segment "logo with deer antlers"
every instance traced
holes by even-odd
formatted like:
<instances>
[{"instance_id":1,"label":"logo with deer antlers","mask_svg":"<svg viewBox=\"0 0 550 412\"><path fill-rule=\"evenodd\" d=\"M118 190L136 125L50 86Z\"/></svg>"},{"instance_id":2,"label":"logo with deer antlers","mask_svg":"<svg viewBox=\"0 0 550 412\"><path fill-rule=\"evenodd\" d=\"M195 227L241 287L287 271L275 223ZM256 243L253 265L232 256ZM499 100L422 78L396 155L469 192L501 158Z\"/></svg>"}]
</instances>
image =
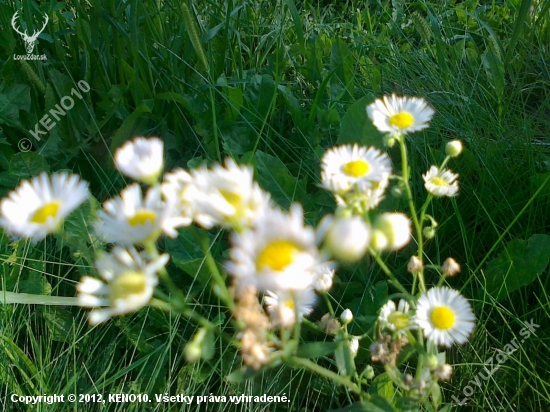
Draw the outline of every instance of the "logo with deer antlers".
<instances>
[{"instance_id":1,"label":"logo with deer antlers","mask_svg":"<svg viewBox=\"0 0 550 412\"><path fill-rule=\"evenodd\" d=\"M44 14L45 18L44 24L40 30L35 30L32 35L28 35L26 29L23 33L17 26L18 10L13 16L11 23L13 28L17 33L21 35L25 43L25 47L27 52L27 54L31 54L34 48L37 39L40 34L43 31L49 20L48 14Z\"/></svg>"}]
</instances>

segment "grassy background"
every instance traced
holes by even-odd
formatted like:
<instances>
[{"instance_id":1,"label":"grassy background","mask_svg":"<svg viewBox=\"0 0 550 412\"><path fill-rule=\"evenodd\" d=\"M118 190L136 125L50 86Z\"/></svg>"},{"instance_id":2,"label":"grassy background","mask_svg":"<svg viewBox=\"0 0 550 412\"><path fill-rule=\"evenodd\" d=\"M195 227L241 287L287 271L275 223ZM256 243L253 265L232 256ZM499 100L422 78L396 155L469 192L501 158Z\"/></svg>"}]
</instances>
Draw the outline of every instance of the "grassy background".
<instances>
[{"instance_id":1,"label":"grassy background","mask_svg":"<svg viewBox=\"0 0 550 412\"><path fill-rule=\"evenodd\" d=\"M528 247L505 248L507 244L550 232L550 57L549 1L319 1L268 0L236 1L49 1L38 4L23 0L22 22L40 22L41 11L51 17L33 53L49 57L41 62L14 61L13 54L25 54L22 39L11 29L10 20L20 5L10 1L0 3L0 196L4 196L21 181L42 171L70 169L90 182L94 199L66 223L66 239L51 237L35 246L0 234L2 290L73 297L79 277L92 271L92 255L79 251L101 247L81 218L93 216L100 203L116 193L127 183L113 168L112 152L134 135L161 136L165 142L167 171L177 166L190 167L231 156L255 167L257 180L283 208L300 201L311 224L335 207L330 196L319 189L319 159L329 146L346 142L379 143L380 137L366 121L363 108L375 98L387 93L423 96L437 111L430 130L410 137L414 189L422 201L422 173L440 157L446 140L461 138L468 150L450 166L462 176L460 197L435 202L430 213L440 222L438 236L428 244L428 256L438 264L451 255L462 264L463 274L450 282L472 300L478 323L470 343L447 353L455 366L455 377L443 387L445 399L462 398L462 388L483 369L482 364L518 334L522 321L534 320L541 327L459 410L549 410L550 404L549 296L548 252L524 262L523 286L510 293L497 291L510 270L493 259L530 256ZM22 410L5 398L7 394L100 393L183 393L189 395L287 393L291 405L208 405L209 410L279 410L322 411L343 406L351 402L344 391L304 371L277 368L246 382L224 377L239 366L239 354L218 344L214 362L188 365L183 358L183 348L196 328L185 320L148 309L93 329L86 324L86 313L76 307L0 306L0 385L3 410ZM173 255L170 272L202 314L227 326L227 314L207 287L209 274L192 236L184 233L175 241L166 241L161 247ZM341 269L332 295L337 305L353 308L357 319L352 332L359 334L372 326L374 315L389 293L374 262ZM39 142L28 131L82 79L92 86ZM197 407L107 403L107 410L193 410ZM228 254L225 233L212 233L213 252L221 264ZM387 257L407 284L404 267L411 249ZM364 367L368 362L368 341L364 339L357 361ZM399 200L389 197L381 207L388 210L404 209ZM312 317L314 321L324 314L321 304ZM99 410L99 405L80 406L78 410ZM531 260L540 261L536 271L529 266ZM324 339L310 330L309 339ZM54 410L74 410L67 404ZM397 153L389 151L398 167ZM21 142L33 144L29 152Z\"/></svg>"}]
</instances>

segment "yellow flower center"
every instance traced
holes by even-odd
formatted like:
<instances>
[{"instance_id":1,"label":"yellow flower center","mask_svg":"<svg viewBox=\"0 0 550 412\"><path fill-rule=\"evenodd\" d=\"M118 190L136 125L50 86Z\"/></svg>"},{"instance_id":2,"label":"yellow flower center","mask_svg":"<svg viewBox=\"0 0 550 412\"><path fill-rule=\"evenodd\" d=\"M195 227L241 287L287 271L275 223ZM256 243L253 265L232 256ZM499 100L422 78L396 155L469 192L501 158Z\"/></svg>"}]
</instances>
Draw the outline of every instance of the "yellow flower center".
<instances>
[{"instance_id":1,"label":"yellow flower center","mask_svg":"<svg viewBox=\"0 0 550 412\"><path fill-rule=\"evenodd\" d=\"M240 195L235 193L223 190L219 190L220 194L224 197L226 201L236 209L241 205L242 201L242 199Z\"/></svg>"},{"instance_id":2,"label":"yellow flower center","mask_svg":"<svg viewBox=\"0 0 550 412\"><path fill-rule=\"evenodd\" d=\"M129 271L115 278L110 284L109 299L112 304L121 299L127 299L132 295L136 295L143 294L146 290L146 280L145 275L141 272Z\"/></svg>"},{"instance_id":3,"label":"yellow flower center","mask_svg":"<svg viewBox=\"0 0 550 412\"><path fill-rule=\"evenodd\" d=\"M152 223L153 225L156 219L156 215L155 212L148 210L143 209L139 211L135 214L135 215L128 219L128 223L132 226L140 225L144 225L148 222Z\"/></svg>"},{"instance_id":4,"label":"yellow flower center","mask_svg":"<svg viewBox=\"0 0 550 412\"><path fill-rule=\"evenodd\" d=\"M293 262L295 255L299 250L294 243L288 241L278 240L270 243L262 250L257 259L257 268L260 269L267 267L275 271L283 271L287 266Z\"/></svg>"},{"instance_id":5,"label":"yellow flower center","mask_svg":"<svg viewBox=\"0 0 550 412\"><path fill-rule=\"evenodd\" d=\"M437 186L443 187L448 185L445 179L442 178L438 176L434 176L436 177L432 177L430 180L431 183Z\"/></svg>"},{"instance_id":6,"label":"yellow flower center","mask_svg":"<svg viewBox=\"0 0 550 412\"><path fill-rule=\"evenodd\" d=\"M409 316L404 313L399 311L396 311L391 313L388 317L388 322L395 326L396 330L401 330L409 326L410 322Z\"/></svg>"},{"instance_id":7,"label":"yellow flower center","mask_svg":"<svg viewBox=\"0 0 550 412\"><path fill-rule=\"evenodd\" d=\"M356 177L360 177L365 175L369 170L369 164L363 160L355 160L357 161L352 161L345 164L343 168L344 173L350 176Z\"/></svg>"},{"instance_id":8,"label":"yellow flower center","mask_svg":"<svg viewBox=\"0 0 550 412\"><path fill-rule=\"evenodd\" d=\"M53 201L43 206L36 211L34 213L31 219L31 223L43 224L47 222L49 218L55 218L57 215L62 202L59 201Z\"/></svg>"},{"instance_id":9,"label":"yellow flower center","mask_svg":"<svg viewBox=\"0 0 550 412\"><path fill-rule=\"evenodd\" d=\"M433 309L430 316L432 322L435 327L443 330L447 330L453 327L455 323L455 316L452 310L445 306L441 306Z\"/></svg>"},{"instance_id":10,"label":"yellow flower center","mask_svg":"<svg viewBox=\"0 0 550 412\"><path fill-rule=\"evenodd\" d=\"M399 127L397 128L404 129L409 127L414 123L414 119L413 117L410 113L404 111L394 115L389 118L389 123L394 126Z\"/></svg>"}]
</instances>

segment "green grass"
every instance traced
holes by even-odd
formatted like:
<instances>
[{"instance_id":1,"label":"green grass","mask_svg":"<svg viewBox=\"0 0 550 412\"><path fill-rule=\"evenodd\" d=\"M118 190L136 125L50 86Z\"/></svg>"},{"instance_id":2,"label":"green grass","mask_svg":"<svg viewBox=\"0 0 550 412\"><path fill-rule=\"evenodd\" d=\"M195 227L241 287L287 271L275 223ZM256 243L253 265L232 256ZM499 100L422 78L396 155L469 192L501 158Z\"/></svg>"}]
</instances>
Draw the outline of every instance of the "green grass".
<instances>
[{"instance_id":1,"label":"green grass","mask_svg":"<svg viewBox=\"0 0 550 412\"><path fill-rule=\"evenodd\" d=\"M424 96L437 112L429 130L410 139L413 190L421 201L423 188L421 174L440 157L446 140L461 138L468 150L450 166L460 176L461 196L433 203L429 212L440 222L437 238L427 243L427 255L438 264L450 255L462 264L463 272L449 282L471 300L478 323L469 344L446 352L456 371L451 381L443 386L444 400L450 402L483 368L482 364L517 335L524 321L533 320L542 327L458 410L487 411L522 410L544 411L550 407L549 277L547 267L530 283L496 301L486 286L495 281L487 267L513 239L528 240L533 234L550 234L550 31L548 1L506 1L378 2L278 1L159 1L103 2L43 2L39 9L51 18L33 53L48 54L47 62L14 62L13 54L25 54L21 38L9 27L16 2L0 3L0 191L2 198L21 181L43 170L71 169L90 182L94 198L101 202L118 193L126 183L113 167L112 152L134 135L162 136L167 153L166 170L215 162L227 156L255 165L257 179L285 209L294 201L302 202L308 220L314 224L335 207L329 195L319 190L319 157L335 143L367 141L365 136L342 131L349 107L367 95L365 104L386 93ZM0 374L1 402L4 410L24 410L7 399L9 394L98 393L182 393L188 395L287 394L292 402L285 406L208 404L209 410L263 410L322 411L341 408L353 401L353 396L304 370L277 367L243 383L224 378L240 366L239 353L217 341L214 360L188 365L182 351L197 327L184 318L149 309L93 329L86 323L86 312L80 308L13 304L0 306ZM35 245L0 234L2 290L58 296L74 296L79 277L92 272L92 256L77 252L84 245L92 249L102 247L77 215L67 225L67 239L52 237ZM199 312L230 329L228 314L211 291L203 252L184 236L160 245L174 256L168 270ZM383 275L374 262L366 261L359 266L342 268L332 295L336 308L354 307L356 316L367 316ZM82 79L92 87L40 142L27 132ZM148 405L107 403L104 410L198 410L193 406L152 403ZM228 239L223 232L210 236L214 256L220 264L227 258ZM412 248L387 257L405 284L410 283L404 269ZM27 22L39 20L38 5L24 0L22 17ZM362 368L369 363L368 342L364 340L357 359ZM72 404L55 407L40 404L35 410L77 410ZM391 210L404 207L389 195L383 208ZM23 138L32 141L33 151L23 153L18 146ZM354 335L368 331L368 321L354 323ZM99 206L93 202L81 214L92 217ZM317 320L324 314L321 303L310 319ZM100 410L98 405L78 405L78 410ZM311 340L325 337L306 328ZM320 361L328 367L333 361L329 358ZM399 153L389 150L395 163Z\"/></svg>"}]
</instances>

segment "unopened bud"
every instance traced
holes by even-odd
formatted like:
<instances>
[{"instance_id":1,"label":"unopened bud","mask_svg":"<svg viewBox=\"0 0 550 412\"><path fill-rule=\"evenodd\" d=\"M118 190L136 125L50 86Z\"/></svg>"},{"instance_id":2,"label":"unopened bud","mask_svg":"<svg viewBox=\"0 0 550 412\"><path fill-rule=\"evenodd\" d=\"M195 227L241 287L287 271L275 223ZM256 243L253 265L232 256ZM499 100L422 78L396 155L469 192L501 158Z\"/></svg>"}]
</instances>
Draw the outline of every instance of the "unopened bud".
<instances>
[{"instance_id":1,"label":"unopened bud","mask_svg":"<svg viewBox=\"0 0 550 412\"><path fill-rule=\"evenodd\" d=\"M368 380L370 380L374 378L375 374L373 367L370 365L368 365L362 373L361 375Z\"/></svg>"},{"instance_id":2,"label":"unopened bud","mask_svg":"<svg viewBox=\"0 0 550 412\"><path fill-rule=\"evenodd\" d=\"M408 272L413 273L419 272L423 269L423 265L419 258L418 257L413 255L410 259L408 264L407 267Z\"/></svg>"},{"instance_id":3,"label":"unopened bud","mask_svg":"<svg viewBox=\"0 0 550 412\"><path fill-rule=\"evenodd\" d=\"M461 270L460 266L454 259L449 257L444 262L442 268L442 272L445 277L453 277L457 275Z\"/></svg>"},{"instance_id":4,"label":"unopened bud","mask_svg":"<svg viewBox=\"0 0 550 412\"><path fill-rule=\"evenodd\" d=\"M383 139L383 143L388 147L392 148L397 141L397 140L396 136L393 134L386 134Z\"/></svg>"},{"instance_id":5,"label":"unopened bud","mask_svg":"<svg viewBox=\"0 0 550 412\"><path fill-rule=\"evenodd\" d=\"M332 222L325 239L325 244L330 252L338 259L350 262L354 262L362 258L368 248L371 234L370 226L362 218L357 216L346 218L337 218Z\"/></svg>"},{"instance_id":6,"label":"unopened bud","mask_svg":"<svg viewBox=\"0 0 550 412\"><path fill-rule=\"evenodd\" d=\"M438 366L439 365L439 361L436 355L432 354L427 357L427 359L426 366L431 370L435 370Z\"/></svg>"},{"instance_id":7,"label":"unopened bud","mask_svg":"<svg viewBox=\"0 0 550 412\"><path fill-rule=\"evenodd\" d=\"M431 226L430 226L423 228L423 233L424 237L428 239L432 239L435 237L436 233L435 228Z\"/></svg>"},{"instance_id":8,"label":"unopened bud","mask_svg":"<svg viewBox=\"0 0 550 412\"><path fill-rule=\"evenodd\" d=\"M392 187L391 192L392 196L398 198L402 197L403 193L403 190L401 186L399 185L397 185Z\"/></svg>"},{"instance_id":9,"label":"unopened bud","mask_svg":"<svg viewBox=\"0 0 550 412\"><path fill-rule=\"evenodd\" d=\"M359 340L357 337L353 337L349 342L349 345L350 351L353 357L356 357L359 347Z\"/></svg>"},{"instance_id":10,"label":"unopened bud","mask_svg":"<svg viewBox=\"0 0 550 412\"><path fill-rule=\"evenodd\" d=\"M445 149L446 154L451 157L456 157L461 154L461 153L463 149L462 142L459 140L455 140L447 143Z\"/></svg>"},{"instance_id":11,"label":"unopened bud","mask_svg":"<svg viewBox=\"0 0 550 412\"><path fill-rule=\"evenodd\" d=\"M377 217L374 224L374 228L373 239L371 239L371 246L375 251L390 250L396 250L401 248L409 242L411 237L411 223L406 215L399 213L383 213Z\"/></svg>"},{"instance_id":12,"label":"unopened bud","mask_svg":"<svg viewBox=\"0 0 550 412\"><path fill-rule=\"evenodd\" d=\"M353 319L353 314L350 309L345 309L342 313L340 317L341 320L344 325L349 324Z\"/></svg>"}]
</instances>

